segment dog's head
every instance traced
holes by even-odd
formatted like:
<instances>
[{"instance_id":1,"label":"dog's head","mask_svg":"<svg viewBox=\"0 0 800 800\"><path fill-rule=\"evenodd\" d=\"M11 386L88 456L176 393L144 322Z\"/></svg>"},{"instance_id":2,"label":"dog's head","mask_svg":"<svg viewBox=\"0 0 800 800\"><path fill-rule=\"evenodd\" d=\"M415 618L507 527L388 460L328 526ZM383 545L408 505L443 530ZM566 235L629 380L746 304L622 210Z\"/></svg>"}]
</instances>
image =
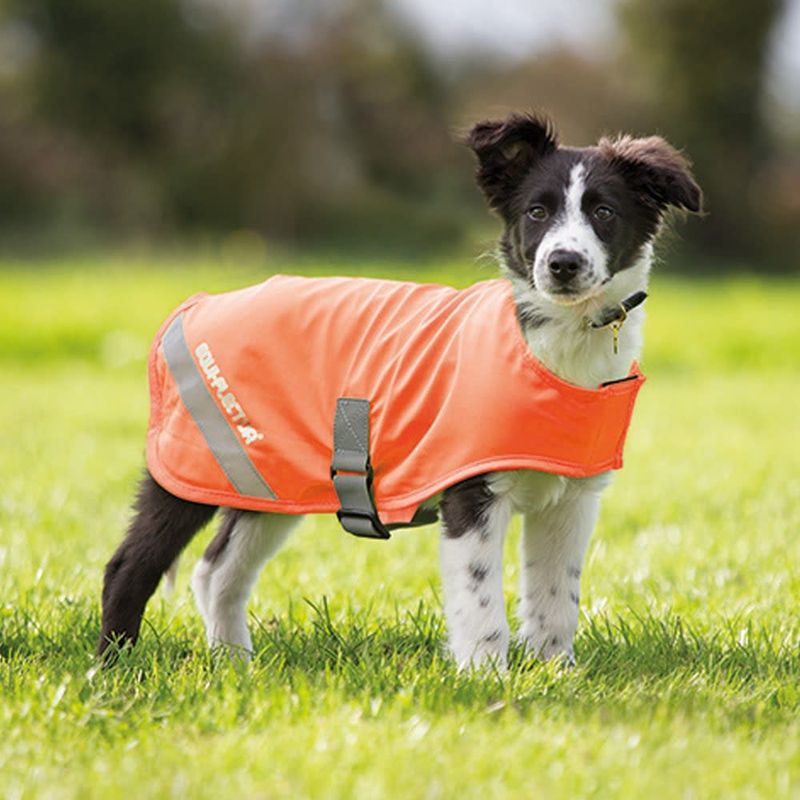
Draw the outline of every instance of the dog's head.
<instances>
[{"instance_id":1,"label":"dog's head","mask_svg":"<svg viewBox=\"0 0 800 800\"><path fill-rule=\"evenodd\" d=\"M476 178L491 207L499 213L506 225L501 243L508 268L528 281L532 289L556 304L571 305L593 297L618 274L636 264L656 234L665 212L671 208L700 212L702 197L685 158L661 137L601 139L597 146L585 148L560 147L551 122L534 115L513 115L504 121L484 121L474 126L466 140L479 159Z\"/></svg>"}]
</instances>

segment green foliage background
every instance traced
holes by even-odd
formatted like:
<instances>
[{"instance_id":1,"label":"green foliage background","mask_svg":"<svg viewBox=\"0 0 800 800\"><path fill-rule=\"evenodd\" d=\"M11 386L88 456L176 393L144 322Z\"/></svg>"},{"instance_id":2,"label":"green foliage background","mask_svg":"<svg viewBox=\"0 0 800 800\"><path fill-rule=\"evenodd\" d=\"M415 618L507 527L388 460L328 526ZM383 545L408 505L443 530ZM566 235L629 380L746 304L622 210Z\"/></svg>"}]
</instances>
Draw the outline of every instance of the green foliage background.
<instances>
[{"instance_id":1,"label":"green foliage background","mask_svg":"<svg viewBox=\"0 0 800 800\"><path fill-rule=\"evenodd\" d=\"M706 272L730 270L741 259L762 269L793 271L800 244L800 174L796 155L800 140L796 103L783 106L771 96L767 78L774 39L788 6L786 0L618 0L616 37L604 48L551 46L510 63L484 50L450 58L423 44L419 33L401 19L394 0L276 1L270 5L272 24L259 28L242 10L262 6L213 0L141 0L135 4L94 0L4 0L0 12L0 251L38 251L138 240L195 242L244 230L292 247L400 255L456 251L487 218L471 178L471 158L456 140L474 122L529 108L551 113L567 144L589 145L604 133L663 134L692 158L706 195L707 219L685 230L686 249ZM531 11L520 2L520 18ZM452 16L466 13L455 3Z\"/></svg>"}]
</instances>

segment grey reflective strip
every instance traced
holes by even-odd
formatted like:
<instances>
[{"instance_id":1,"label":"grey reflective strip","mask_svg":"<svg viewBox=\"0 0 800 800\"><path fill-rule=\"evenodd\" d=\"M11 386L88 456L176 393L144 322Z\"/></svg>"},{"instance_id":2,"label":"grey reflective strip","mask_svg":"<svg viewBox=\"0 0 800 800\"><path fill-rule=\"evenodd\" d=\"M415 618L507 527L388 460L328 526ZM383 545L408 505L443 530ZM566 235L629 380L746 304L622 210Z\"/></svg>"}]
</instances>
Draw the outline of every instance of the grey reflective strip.
<instances>
[{"instance_id":1,"label":"grey reflective strip","mask_svg":"<svg viewBox=\"0 0 800 800\"><path fill-rule=\"evenodd\" d=\"M354 472L366 472L369 459L369 401L364 399L348 398L338 398L334 423L334 448L332 464L333 469Z\"/></svg>"},{"instance_id":2,"label":"grey reflective strip","mask_svg":"<svg viewBox=\"0 0 800 800\"><path fill-rule=\"evenodd\" d=\"M372 472L369 456L369 400L354 398L339 398L337 401L333 432L332 481L341 506L337 515L342 526L350 533L370 538L388 539L390 535L388 530L380 521L371 488Z\"/></svg>"},{"instance_id":3,"label":"grey reflective strip","mask_svg":"<svg viewBox=\"0 0 800 800\"><path fill-rule=\"evenodd\" d=\"M258 471L223 413L216 404L205 381L188 348L184 334L181 314L176 317L163 336L162 347L167 365L175 381L184 405L201 432L212 454L233 486L241 495L271 499L277 499L274 493Z\"/></svg>"}]
</instances>

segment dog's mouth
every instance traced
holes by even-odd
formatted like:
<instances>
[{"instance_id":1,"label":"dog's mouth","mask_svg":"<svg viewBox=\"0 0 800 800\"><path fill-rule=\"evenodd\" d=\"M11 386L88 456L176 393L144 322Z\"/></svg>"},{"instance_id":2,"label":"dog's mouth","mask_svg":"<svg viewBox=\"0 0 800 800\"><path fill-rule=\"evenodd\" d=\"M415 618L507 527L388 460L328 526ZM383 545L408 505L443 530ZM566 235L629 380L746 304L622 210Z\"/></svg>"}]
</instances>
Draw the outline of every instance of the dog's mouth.
<instances>
[{"instance_id":1,"label":"dog's mouth","mask_svg":"<svg viewBox=\"0 0 800 800\"><path fill-rule=\"evenodd\" d=\"M539 292L545 299L557 305L564 306L572 306L580 304L593 299L603 292L605 288L612 278L612 275L599 282L588 287L573 288L569 287L537 287L535 280L530 281L534 290Z\"/></svg>"}]
</instances>

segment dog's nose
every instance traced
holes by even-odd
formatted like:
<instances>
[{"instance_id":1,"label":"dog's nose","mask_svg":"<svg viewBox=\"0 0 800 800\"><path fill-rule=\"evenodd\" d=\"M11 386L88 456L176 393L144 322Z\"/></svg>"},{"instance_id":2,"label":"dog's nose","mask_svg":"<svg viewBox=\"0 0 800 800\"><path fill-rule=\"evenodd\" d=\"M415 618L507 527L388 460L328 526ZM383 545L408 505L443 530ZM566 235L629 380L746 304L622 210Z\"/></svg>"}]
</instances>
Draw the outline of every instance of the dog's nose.
<instances>
[{"instance_id":1,"label":"dog's nose","mask_svg":"<svg viewBox=\"0 0 800 800\"><path fill-rule=\"evenodd\" d=\"M584 264L584 258L579 252L560 249L551 252L548 261L548 267L551 274L557 281L565 283L572 279L578 272Z\"/></svg>"}]
</instances>

